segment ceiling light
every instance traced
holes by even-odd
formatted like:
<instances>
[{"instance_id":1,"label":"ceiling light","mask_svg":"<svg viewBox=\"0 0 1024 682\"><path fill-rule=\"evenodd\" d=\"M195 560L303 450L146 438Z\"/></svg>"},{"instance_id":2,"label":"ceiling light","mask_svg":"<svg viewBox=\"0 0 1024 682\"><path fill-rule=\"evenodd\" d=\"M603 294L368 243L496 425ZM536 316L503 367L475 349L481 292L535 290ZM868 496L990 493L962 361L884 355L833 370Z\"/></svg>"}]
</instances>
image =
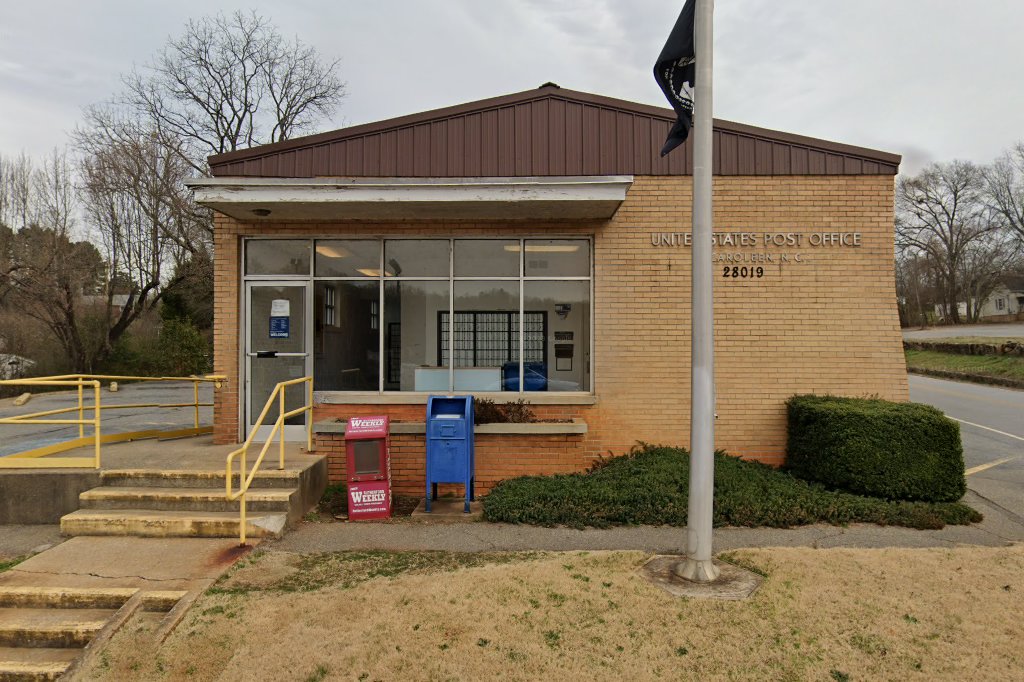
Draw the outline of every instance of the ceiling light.
<instances>
[{"instance_id":1,"label":"ceiling light","mask_svg":"<svg viewBox=\"0 0 1024 682\"><path fill-rule=\"evenodd\" d=\"M317 243L316 248L316 254L329 258L344 258L349 256L352 254L346 249L339 246L332 246L328 244L321 243Z\"/></svg>"},{"instance_id":2,"label":"ceiling light","mask_svg":"<svg viewBox=\"0 0 1024 682\"><path fill-rule=\"evenodd\" d=\"M576 252L580 249L580 245L550 244L526 244L526 252L531 253L569 253ZM504 248L506 251L519 253L521 247L517 244L512 245L505 245Z\"/></svg>"}]
</instances>

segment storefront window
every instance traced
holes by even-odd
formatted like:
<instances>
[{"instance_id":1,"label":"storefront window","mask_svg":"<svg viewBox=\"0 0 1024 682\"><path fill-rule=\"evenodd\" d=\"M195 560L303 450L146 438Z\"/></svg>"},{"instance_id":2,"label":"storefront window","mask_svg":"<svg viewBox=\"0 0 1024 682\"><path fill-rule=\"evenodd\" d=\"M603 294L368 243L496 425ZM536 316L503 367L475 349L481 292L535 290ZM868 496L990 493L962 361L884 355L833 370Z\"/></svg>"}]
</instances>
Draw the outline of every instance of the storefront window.
<instances>
[{"instance_id":1,"label":"storefront window","mask_svg":"<svg viewBox=\"0 0 1024 682\"><path fill-rule=\"evenodd\" d=\"M315 276L320 277L378 277L380 268L380 242L376 240L317 240L315 247Z\"/></svg>"},{"instance_id":2,"label":"storefront window","mask_svg":"<svg viewBox=\"0 0 1024 682\"><path fill-rule=\"evenodd\" d=\"M449 260L450 240L443 240L386 240L385 245L385 277L449 277Z\"/></svg>"},{"instance_id":3,"label":"storefront window","mask_svg":"<svg viewBox=\"0 0 1024 682\"><path fill-rule=\"evenodd\" d=\"M520 240L481 239L479 240L454 240L454 277L518 277L520 272Z\"/></svg>"},{"instance_id":4,"label":"storefront window","mask_svg":"<svg viewBox=\"0 0 1024 682\"><path fill-rule=\"evenodd\" d=\"M379 386L379 326L375 317L379 304L379 287L376 281L329 281L317 280L314 287L314 389L319 390L340 390L377 391Z\"/></svg>"},{"instance_id":5,"label":"storefront window","mask_svg":"<svg viewBox=\"0 0 1024 682\"><path fill-rule=\"evenodd\" d=\"M590 391L589 363L591 312L589 281L525 281L524 286L524 309L542 314L547 323L543 335L541 355L527 345L527 357L524 367L526 374L524 381L525 390L545 390L551 392L574 391ZM535 377L537 383L531 386L530 377ZM542 376L545 384L543 388L538 385Z\"/></svg>"},{"instance_id":6,"label":"storefront window","mask_svg":"<svg viewBox=\"0 0 1024 682\"><path fill-rule=\"evenodd\" d=\"M276 274L292 281L304 274L312 293L306 334L312 337L311 356L316 391L507 392L590 392L590 333L592 321L590 243L588 239L475 239L383 239L251 240L245 243L245 274L264 283Z\"/></svg>"},{"instance_id":7,"label":"storefront window","mask_svg":"<svg viewBox=\"0 0 1024 682\"><path fill-rule=\"evenodd\" d=\"M310 242L306 240L252 240L247 243L245 255L245 274L250 275L308 275L310 266Z\"/></svg>"},{"instance_id":8,"label":"storefront window","mask_svg":"<svg viewBox=\"0 0 1024 682\"><path fill-rule=\"evenodd\" d=\"M448 311L441 312L441 358L447 362L450 353L454 361L454 389L461 391L518 391L519 373L519 334L518 329L519 307L519 285L517 281L456 281L454 285L454 325L449 325Z\"/></svg>"},{"instance_id":9,"label":"storefront window","mask_svg":"<svg viewBox=\"0 0 1024 682\"><path fill-rule=\"evenodd\" d=\"M449 281L388 280L384 282L383 326L384 330L384 390L399 391L447 392L449 384L448 363L441 358L439 326L442 312L447 313L449 308Z\"/></svg>"},{"instance_id":10,"label":"storefront window","mask_svg":"<svg viewBox=\"0 0 1024 682\"><path fill-rule=\"evenodd\" d=\"M585 240L525 240L524 272L527 277L590 277L590 265L589 242Z\"/></svg>"}]
</instances>

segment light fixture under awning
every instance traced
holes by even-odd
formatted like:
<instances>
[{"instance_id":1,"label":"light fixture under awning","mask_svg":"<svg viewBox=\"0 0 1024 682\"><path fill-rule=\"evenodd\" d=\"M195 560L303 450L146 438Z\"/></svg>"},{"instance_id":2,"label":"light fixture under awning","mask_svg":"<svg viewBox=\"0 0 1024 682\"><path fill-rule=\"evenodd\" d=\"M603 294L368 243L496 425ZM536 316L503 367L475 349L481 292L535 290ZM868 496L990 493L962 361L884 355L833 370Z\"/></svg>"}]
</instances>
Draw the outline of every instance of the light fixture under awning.
<instances>
[{"instance_id":1,"label":"light fixture under awning","mask_svg":"<svg viewBox=\"0 0 1024 682\"><path fill-rule=\"evenodd\" d=\"M338 247L327 244L317 243L316 248L316 253L324 257L337 259L349 257L351 254L348 250L342 247Z\"/></svg>"},{"instance_id":2,"label":"light fixture under awning","mask_svg":"<svg viewBox=\"0 0 1024 682\"><path fill-rule=\"evenodd\" d=\"M533 244L527 243L525 249L526 253L571 253L576 252L580 249L580 245L560 244ZM504 246L504 250L517 253L521 250L519 244L509 244Z\"/></svg>"},{"instance_id":3,"label":"light fixture under awning","mask_svg":"<svg viewBox=\"0 0 1024 682\"><path fill-rule=\"evenodd\" d=\"M243 222L335 220L416 220L447 219L584 221L609 219L622 203L633 180L632 176L583 176L579 177L467 178L273 178L221 177L196 179L188 182L198 203Z\"/></svg>"}]
</instances>

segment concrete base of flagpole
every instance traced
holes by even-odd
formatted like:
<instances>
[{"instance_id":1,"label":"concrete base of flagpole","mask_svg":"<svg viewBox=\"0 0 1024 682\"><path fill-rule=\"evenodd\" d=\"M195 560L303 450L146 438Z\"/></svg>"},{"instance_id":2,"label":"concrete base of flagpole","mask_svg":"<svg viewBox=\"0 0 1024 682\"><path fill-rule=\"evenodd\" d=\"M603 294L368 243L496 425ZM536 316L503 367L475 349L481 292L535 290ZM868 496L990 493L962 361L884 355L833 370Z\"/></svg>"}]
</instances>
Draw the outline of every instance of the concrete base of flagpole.
<instances>
[{"instance_id":1,"label":"concrete base of flagpole","mask_svg":"<svg viewBox=\"0 0 1024 682\"><path fill-rule=\"evenodd\" d=\"M673 565L673 572L679 577L686 580L703 583L712 582L719 579L721 572L712 560L697 560L692 558L688 558L684 561Z\"/></svg>"},{"instance_id":2,"label":"concrete base of flagpole","mask_svg":"<svg viewBox=\"0 0 1024 682\"><path fill-rule=\"evenodd\" d=\"M700 582L681 577L677 572L677 568L685 567L686 561L680 561L681 557L674 555L660 555L652 558L640 568L640 573L649 581L674 596L711 599L732 600L742 600L751 597L761 584L763 579L760 575L728 563L712 560L713 568L717 573L717 578L710 581Z\"/></svg>"}]
</instances>

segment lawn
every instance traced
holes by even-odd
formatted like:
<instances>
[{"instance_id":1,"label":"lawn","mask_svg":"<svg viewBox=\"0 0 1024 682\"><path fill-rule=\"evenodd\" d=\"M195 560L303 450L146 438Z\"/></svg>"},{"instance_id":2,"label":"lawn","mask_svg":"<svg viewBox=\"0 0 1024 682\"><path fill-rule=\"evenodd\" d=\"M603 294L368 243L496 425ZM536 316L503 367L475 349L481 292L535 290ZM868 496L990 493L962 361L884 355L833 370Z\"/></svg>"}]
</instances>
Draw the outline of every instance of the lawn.
<instances>
[{"instance_id":1,"label":"lawn","mask_svg":"<svg viewBox=\"0 0 1024 682\"><path fill-rule=\"evenodd\" d=\"M162 646L152 639L153 621L142 614L125 625L82 677L97 680L332 680L745 679L769 680L968 679L1018 679L1024 660L1020 644L1024 639L1024 547L865 550L765 549L734 552L728 558L767 574L759 591L748 601L724 602L674 598L644 580L636 570L650 557L638 552L612 552L485 555L365 552L300 556L271 550L251 558L199 600Z\"/></svg>"},{"instance_id":2,"label":"lawn","mask_svg":"<svg viewBox=\"0 0 1024 682\"><path fill-rule=\"evenodd\" d=\"M986 355L982 356L951 354L929 351L907 349L905 352L907 367L912 370L917 368L948 371L1024 381L1024 358L1015 356Z\"/></svg>"},{"instance_id":3,"label":"lawn","mask_svg":"<svg viewBox=\"0 0 1024 682\"><path fill-rule=\"evenodd\" d=\"M998 337L976 336L959 336L955 337L926 339L922 338L908 340L916 342L931 343L966 344L982 344L999 346L1008 342L1024 343L1024 337Z\"/></svg>"},{"instance_id":4,"label":"lawn","mask_svg":"<svg viewBox=\"0 0 1024 682\"><path fill-rule=\"evenodd\" d=\"M500 482L483 501L484 519L493 522L523 523L546 526L563 525L577 528L636 524L682 526L686 525L689 471L689 457L684 449L648 445L627 456L610 459L587 473L523 477ZM817 523L845 524L861 522L924 528L941 528L946 524L965 524L982 520L980 513L961 503L898 502L829 490L821 485L801 480L782 470L718 453L715 457L715 488L714 525L788 527Z\"/></svg>"}]
</instances>

